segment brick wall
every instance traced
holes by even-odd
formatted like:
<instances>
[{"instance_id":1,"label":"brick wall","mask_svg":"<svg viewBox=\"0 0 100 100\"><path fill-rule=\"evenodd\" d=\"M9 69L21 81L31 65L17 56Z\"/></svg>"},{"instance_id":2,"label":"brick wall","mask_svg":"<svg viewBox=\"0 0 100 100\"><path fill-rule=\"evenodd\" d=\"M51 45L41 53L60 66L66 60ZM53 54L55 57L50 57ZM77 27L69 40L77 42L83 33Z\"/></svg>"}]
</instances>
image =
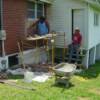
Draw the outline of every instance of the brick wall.
<instances>
[{"instance_id":1,"label":"brick wall","mask_svg":"<svg viewBox=\"0 0 100 100\"><path fill-rule=\"evenodd\" d=\"M7 34L7 40L5 42L5 48L6 54L12 54L17 52L18 51L17 42L20 38L24 36L25 32L25 22L26 18L27 4L26 0L3 0L3 6L4 14L3 12L4 16L3 14L4 22L4 29L6 30Z\"/></svg>"}]
</instances>

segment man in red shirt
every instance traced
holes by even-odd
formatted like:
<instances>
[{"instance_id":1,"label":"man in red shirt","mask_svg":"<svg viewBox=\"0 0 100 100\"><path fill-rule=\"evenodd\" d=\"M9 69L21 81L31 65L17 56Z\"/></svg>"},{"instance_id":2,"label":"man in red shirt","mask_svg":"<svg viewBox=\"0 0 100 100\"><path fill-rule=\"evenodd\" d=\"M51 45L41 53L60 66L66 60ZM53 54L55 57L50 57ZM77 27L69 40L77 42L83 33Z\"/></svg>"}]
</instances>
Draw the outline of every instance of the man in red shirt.
<instances>
[{"instance_id":1,"label":"man in red shirt","mask_svg":"<svg viewBox=\"0 0 100 100\"><path fill-rule=\"evenodd\" d=\"M82 36L78 27L77 29L76 27L75 32L72 38L72 44L77 45L81 45L82 40Z\"/></svg>"},{"instance_id":2,"label":"man in red shirt","mask_svg":"<svg viewBox=\"0 0 100 100\"><path fill-rule=\"evenodd\" d=\"M76 53L76 60L78 60L79 56L79 51L81 44L82 40L82 36L80 32L80 30L77 26L77 28L75 28L75 31L72 38L72 43L69 47L69 62L71 62L71 59L73 55L73 53Z\"/></svg>"}]
</instances>

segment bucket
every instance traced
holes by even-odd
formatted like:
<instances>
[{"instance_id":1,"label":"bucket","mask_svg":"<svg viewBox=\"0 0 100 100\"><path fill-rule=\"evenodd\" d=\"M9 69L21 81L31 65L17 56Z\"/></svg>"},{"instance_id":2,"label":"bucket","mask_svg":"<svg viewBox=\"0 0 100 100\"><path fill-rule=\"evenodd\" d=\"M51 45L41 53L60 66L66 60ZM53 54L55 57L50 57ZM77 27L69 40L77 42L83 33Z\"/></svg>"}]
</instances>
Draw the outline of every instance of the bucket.
<instances>
[{"instance_id":1,"label":"bucket","mask_svg":"<svg viewBox=\"0 0 100 100\"><path fill-rule=\"evenodd\" d=\"M27 71L24 73L24 81L28 83L31 83L34 75L33 72Z\"/></svg>"}]
</instances>

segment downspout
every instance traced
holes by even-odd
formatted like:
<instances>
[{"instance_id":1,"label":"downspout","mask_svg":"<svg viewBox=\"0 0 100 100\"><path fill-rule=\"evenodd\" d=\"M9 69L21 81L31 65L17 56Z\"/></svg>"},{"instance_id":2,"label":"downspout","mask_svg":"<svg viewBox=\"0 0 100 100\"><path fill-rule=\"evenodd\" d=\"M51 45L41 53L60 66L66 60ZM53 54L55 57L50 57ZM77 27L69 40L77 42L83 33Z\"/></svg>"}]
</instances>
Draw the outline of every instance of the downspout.
<instances>
[{"instance_id":1,"label":"downspout","mask_svg":"<svg viewBox=\"0 0 100 100\"><path fill-rule=\"evenodd\" d=\"M3 22L3 0L1 0L1 31L4 31ZM2 57L5 57L5 51L4 44L4 40L0 40L2 41Z\"/></svg>"}]
</instances>

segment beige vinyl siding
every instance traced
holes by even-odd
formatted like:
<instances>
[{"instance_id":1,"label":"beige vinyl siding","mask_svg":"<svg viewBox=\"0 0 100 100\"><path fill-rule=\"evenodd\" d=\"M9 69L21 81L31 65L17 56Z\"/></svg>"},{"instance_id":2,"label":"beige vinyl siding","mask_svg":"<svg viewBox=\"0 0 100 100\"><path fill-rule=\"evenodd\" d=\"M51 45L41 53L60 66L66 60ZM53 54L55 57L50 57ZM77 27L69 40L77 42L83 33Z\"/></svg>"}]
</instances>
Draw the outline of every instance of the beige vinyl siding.
<instances>
[{"instance_id":1,"label":"beige vinyl siding","mask_svg":"<svg viewBox=\"0 0 100 100\"><path fill-rule=\"evenodd\" d=\"M89 21L88 19L89 23L89 48L91 48L99 44L100 44L100 12L98 12L94 9L93 8L89 8ZM99 17L98 21L98 25L94 25L94 14L97 13L98 15L98 19Z\"/></svg>"},{"instance_id":2,"label":"beige vinyl siding","mask_svg":"<svg viewBox=\"0 0 100 100\"><path fill-rule=\"evenodd\" d=\"M49 21L50 22L51 30L53 30L57 32L63 33L64 31L66 34L66 38L65 36L66 40L66 45L70 44L71 43L72 33L72 21L71 10L74 9L85 9L87 8L86 3L76 0L55 0L51 6L49 6L48 11L48 15L47 13ZM60 38L58 38L56 43L59 45L63 45L61 46L65 45L63 44L63 40L64 38L62 37Z\"/></svg>"}]
</instances>

